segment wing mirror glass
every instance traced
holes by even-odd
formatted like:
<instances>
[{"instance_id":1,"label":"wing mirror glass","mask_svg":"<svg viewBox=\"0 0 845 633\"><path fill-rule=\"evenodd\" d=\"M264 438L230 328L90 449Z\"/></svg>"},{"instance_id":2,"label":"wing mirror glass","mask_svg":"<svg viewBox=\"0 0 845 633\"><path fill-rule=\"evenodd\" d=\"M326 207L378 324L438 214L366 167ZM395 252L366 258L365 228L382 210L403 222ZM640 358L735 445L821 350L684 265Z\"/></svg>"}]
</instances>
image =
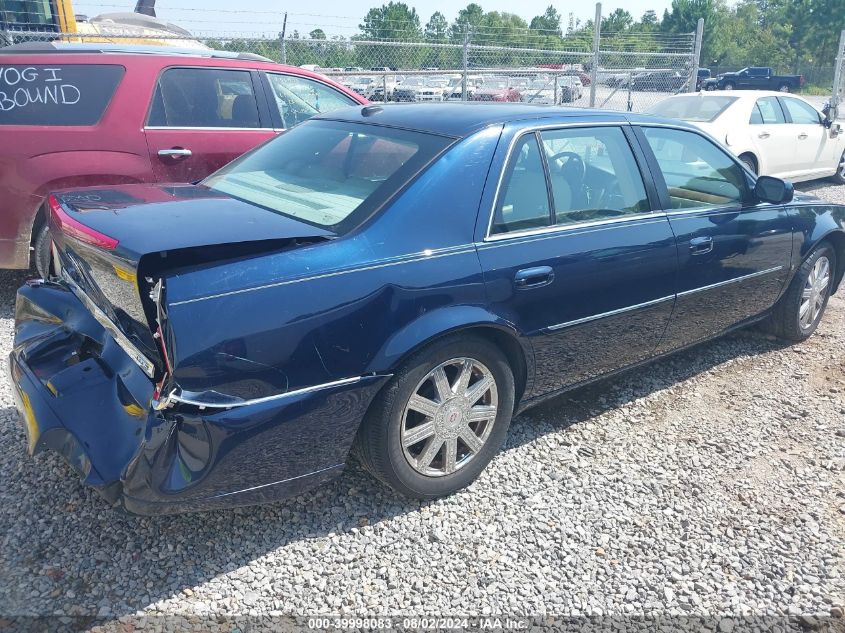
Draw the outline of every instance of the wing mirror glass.
<instances>
[{"instance_id":1,"label":"wing mirror glass","mask_svg":"<svg viewBox=\"0 0 845 633\"><path fill-rule=\"evenodd\" d=\"M760 176L757 180L754 189L754 193L757 200L773 204L784 204L792 201L794 193L793 185L789 182L770 176Z\"/></svg>"}]
</instances>

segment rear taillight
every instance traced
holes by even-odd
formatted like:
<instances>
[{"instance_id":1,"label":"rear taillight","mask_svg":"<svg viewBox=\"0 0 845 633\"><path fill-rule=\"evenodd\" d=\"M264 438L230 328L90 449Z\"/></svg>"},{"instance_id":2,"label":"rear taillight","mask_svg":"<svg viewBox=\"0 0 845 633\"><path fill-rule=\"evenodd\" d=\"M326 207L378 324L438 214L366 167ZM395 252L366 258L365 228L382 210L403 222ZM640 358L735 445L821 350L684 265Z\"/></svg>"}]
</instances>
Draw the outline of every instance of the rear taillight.
<instances>
[{"instance_id":1,"label":"rear taillight","mask_svg":"<svg viewBox=\"0 0 845 633\"><path fill-rule=\"evenodd\" d=\"M48 206L50 210L52 221L62 233L80 241L107 250L113 250L118 246L119 242L118 240L103 234L87 226L71 217L64 209L62 205L56 197L52 195L48 197Z\"/></svg>"}]
</instances>

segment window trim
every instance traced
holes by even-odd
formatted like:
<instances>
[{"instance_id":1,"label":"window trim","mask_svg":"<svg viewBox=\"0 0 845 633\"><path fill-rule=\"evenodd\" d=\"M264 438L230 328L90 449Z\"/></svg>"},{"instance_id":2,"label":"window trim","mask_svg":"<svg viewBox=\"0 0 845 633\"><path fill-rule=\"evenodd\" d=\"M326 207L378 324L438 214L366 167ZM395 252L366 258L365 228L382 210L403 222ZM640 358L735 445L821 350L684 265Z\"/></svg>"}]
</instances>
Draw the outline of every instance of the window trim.
<instances>
[{"instance_id":1,"label":"window trim","mask_svg":"<svg viewBox=\"0 0 845 633\"><path fill-rule=\"evenodd\" d=\"M262 106L261 101L266 99L263 88L259 88L259 84L256 80L255 71L249 68L231 67L223 66L174 65L160 68L152 85L152 90L149 95L147 109L144 119L143 130L220 131L270 131L274 128L267 124L273 122L266 119L266 113ZM243 72L249 75L252 86L257 108L259 120L259 126L246 128L240 127L200 126L157 126L149 125L149 120L153 105L156 92L163 74L172 69L183 70L215 70Z\"/></svg>"},{"instance_id":2,"label":"window trim","mask_svg":"<svg viewBox=\"0 0 845 633\"><path fill-rule=\"evenodd\" d=\"M738 213L751 206L751 196L753 189L753 182L747 169L736 157L711 139L702 131L695 129L666 124L648 122L646 123L639 123L632 126L650 167L660 200L661 212L667 216L683 215L697 213L703 213L708 214L729 212ZM745 176L745 189L743 199L738 206L723 206L703 207L684 209L672 209L668 188L656 157L644 133L645 128L656 128L669 129L696 134L727 156L740 170Z\"/></svg>"},{"instance_id":3,"label":"window trim","mask_svg":"<svg viewBox=\"0 0 845 633\"><path fill-rule=\"evenodd\" d=\"M482 242L492 242L529 236L573 230L587 227L600 226L663 216L665 212L657 208L658 204L662 205L662 199L653 175L653 167L649 162L649 158L642 148L639 139L630 135L636 127L626 120L618 121L603 121L568 123L552 123L532 126L515 132L508 145L502 167L499 171L491 207L488 213L487 224ZM492 230L496 211L502 191L504 177L511 163L514 149L521 138L529 134L535 135L543 161L547 192L551 197L551 184L546 157L542 149L541 132L563 129L593 128L597 127L618 127L624 135L638 168L638 172L643 183L650 210L642 213L598 220L588 220L563 224L555 223L554 201L550 198L550 224L546 227L494 234Z\"/></svg>"}]
</instances>

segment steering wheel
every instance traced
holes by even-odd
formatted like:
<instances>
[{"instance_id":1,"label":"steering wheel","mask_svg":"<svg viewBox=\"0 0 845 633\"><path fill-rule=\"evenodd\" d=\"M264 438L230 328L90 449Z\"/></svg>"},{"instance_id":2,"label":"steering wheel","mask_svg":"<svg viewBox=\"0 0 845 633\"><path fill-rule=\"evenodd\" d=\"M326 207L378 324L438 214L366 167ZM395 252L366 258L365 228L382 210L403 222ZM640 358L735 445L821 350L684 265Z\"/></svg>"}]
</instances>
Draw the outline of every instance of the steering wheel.
<instances>
[{"instance_id":1,"label":"steering wheel","mask_svg":"<svg viewBox=\"0 0 845 633\"><path fill-rule=\"evenodd\" d=\"M582 184L586 172L586 168L582 158L579 154L569 151L562 151L553 155L548 158L548 162L550 163L566 159L560 166L559 171L570 183L579 186Z\"/></svg>"}]
</instances>

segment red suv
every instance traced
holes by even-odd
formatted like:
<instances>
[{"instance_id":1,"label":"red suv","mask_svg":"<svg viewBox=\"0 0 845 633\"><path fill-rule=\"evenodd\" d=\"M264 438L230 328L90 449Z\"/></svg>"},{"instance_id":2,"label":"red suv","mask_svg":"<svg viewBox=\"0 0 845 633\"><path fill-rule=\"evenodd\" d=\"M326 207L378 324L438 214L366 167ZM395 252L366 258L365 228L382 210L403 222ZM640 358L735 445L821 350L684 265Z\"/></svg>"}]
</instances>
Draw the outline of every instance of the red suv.
<instances>
[{"instance_id":1,"label":"red suv","mask_svg":"<svg viewBox=\"0 0 845 633\"><path fill-rule=\"evenodd\" d=\"M93 185L154 182L189 182L201 179L249 149L317 113L367 102L363 97L320 75L298 68L279 65L255 55L206 50L186 50L160 47L38 43L15 45L0 50L0 268L27 268L33 248L39 273L45 274L49 265L49 242L45 220L40 210L43 198L52 190Z\"/></svg>"}]
</instances>

